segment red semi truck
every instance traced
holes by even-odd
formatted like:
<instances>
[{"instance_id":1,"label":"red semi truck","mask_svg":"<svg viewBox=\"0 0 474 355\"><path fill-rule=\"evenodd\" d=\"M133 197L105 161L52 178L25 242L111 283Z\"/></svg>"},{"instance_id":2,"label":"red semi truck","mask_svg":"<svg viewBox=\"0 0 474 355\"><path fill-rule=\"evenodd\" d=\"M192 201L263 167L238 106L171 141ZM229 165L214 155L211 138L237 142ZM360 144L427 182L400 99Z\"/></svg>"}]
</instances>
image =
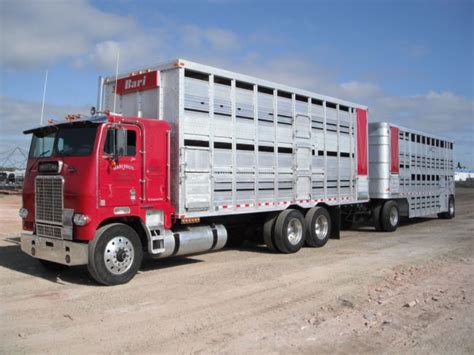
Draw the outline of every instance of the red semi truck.
<instances>
[{"instance_id":1,"label":"red semi truck","mask_svg":"<svg viewBox=\"0 0 474 355\"><path fill-rule=\"evenodd\" d=\"M23 206L19 212L23 220L22 250L41 261L48 269L87 264L91 276L100 283L110 285L126 283L137 273L144 253L160 258L217 250L246 235L259 236L271 250L283 253L295 253L303 246L322 247L330 237L338 238L340 226L363 216L373 219L379 230L394 231L398 225L400 212L406 210L393 195L369 198L369 160L367 107L350 102L183 60L173 61L140 71L100 80L97 112L88 117L70 115L66 121L26 131L32 138L23 191ZM444 206L432 205L431 212L454 216L454 197L447 194L450 202ZM383 127L377 130L377 137L385 135Z\"/></svg>"}]
</instances>

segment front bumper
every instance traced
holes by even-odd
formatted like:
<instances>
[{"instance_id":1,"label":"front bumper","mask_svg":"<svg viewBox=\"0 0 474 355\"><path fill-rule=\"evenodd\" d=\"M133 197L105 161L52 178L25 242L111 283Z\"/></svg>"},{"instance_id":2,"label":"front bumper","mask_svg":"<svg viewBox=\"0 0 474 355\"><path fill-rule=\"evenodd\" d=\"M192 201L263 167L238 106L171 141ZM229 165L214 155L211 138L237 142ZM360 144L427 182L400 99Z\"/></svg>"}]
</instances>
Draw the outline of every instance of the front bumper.
<instances>
[{"instance_id":1,"label":"front bumper","mask_svg":"<svg viewBox=\"0 0 474 355\"><path fill-rule=\"evenodd\" d=\"M41 237L34 234L22 234L21 239L21 250L27 254L36 258L46 260L57 263L70 266L79 265L84 265L88 263L88 244L69 241L53 238Z\"/></svg>"}]
</instances>

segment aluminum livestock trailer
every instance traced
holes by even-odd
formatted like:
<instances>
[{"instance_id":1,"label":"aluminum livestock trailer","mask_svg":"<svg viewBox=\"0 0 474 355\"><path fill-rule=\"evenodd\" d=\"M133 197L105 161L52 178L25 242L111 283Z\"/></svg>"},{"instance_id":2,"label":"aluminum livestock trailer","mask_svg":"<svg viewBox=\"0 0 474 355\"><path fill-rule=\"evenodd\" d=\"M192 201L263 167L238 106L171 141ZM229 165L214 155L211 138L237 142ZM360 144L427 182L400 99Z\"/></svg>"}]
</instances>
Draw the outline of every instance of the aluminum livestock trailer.
<instances>
[{"instance_id":1,"label":"aluminum livestock trailer","mask_svg":"<svg viewBox=\"0 0 474 355\"><path fill-rule=\"evenodd\" d=\"M372 205L376 205L372 212L376 229L390 231L396 229L399 216L411 217L420 217L436 214L441 218L451 218L455 215L454 183L453 142L444 138L398 126L390 123L370 123L369 128L369 193Z\"/></svg>"},{"instance_id":2,"label":"aluminum livestock trailer","mask_svg":"<svg viewBox=\"0 0 474 355\"><path fill-rule=\"evenodd\" d=\"M400 215L412 217L434 212L446 217L454 217L454 196L449 184L452 180L452 142L385 124L369 127L367 106L180 59L122 75L100 79L97 108L91 117L68 116L66 122L25 131L33 135L23 193L23 207L20 211L23 222L22 250L39 259L48 267L87 264L91 275L100 283L110 285L128 282L139 269L144 251L156 258L196 253L219 249L246 236L259 236L271 250L283 253L295 253L304 245L321 248L330 237L338 238L341 224L346 226L358 220L373 220L377 229L391 231L397 228ZM416 142L405 143L406 134L413 134Z\"/></svg>"}]
</instances>

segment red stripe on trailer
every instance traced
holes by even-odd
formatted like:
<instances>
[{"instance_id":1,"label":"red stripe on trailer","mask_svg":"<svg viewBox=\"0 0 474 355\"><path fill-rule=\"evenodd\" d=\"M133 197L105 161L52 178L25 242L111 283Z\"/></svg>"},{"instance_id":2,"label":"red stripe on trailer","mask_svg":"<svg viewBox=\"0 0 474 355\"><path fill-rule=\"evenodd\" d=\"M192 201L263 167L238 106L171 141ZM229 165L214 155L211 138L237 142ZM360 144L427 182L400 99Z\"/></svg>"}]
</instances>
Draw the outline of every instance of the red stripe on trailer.
<instances>
[{"instance_id":1,"label":"red stripe on trailer","mask_svg":"<svg viewBox=\"0 0 474 355\"><path fill-rule=\"evenodd\" d=\"M359 175L367 176L368 172L368 144L367 135L368 135L367 110L357 109L357 170Z\"/></svg>"},{"instance_id":2,"label":"red stripe on trailer","mask_svg":"<svg viewBox=\"0 0 474 355\"><path fill-rule=\"evenodd\" d=\"M399 128L395 127L390 127L390 143L391 155L390 153L391 159L391 167L390 169L391 173L398 174L399 172Z\"/></svg>"}]
</instances>

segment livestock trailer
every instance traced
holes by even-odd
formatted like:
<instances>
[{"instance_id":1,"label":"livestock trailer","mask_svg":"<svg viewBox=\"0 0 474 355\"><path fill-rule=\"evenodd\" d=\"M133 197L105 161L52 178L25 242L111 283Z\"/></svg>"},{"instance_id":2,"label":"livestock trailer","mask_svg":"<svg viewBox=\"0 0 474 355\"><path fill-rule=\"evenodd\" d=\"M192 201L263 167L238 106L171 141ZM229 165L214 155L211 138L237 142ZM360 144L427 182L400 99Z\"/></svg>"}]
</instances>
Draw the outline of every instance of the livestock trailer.
<instances>
[{"instance_id":1,"label":"livestock trailer","mask_svg":"<svg viewBox=\"0 0 474 355\"><path fill-rule=\"evenodd\" d=\"M389 231L396 229L399 216L411 218L437 214L442 218L454 218L454 182L453 141L437 136L417 131L385 122L369 123L369 193L372 205L376 205L372 213L376 229ZM392 219L392 223L387 224L380 215L383 209ZM399 213L393 209L398 207Z\"/></svg>"},{"instance_id":2,"label":"livestock trailer","mask_svg":"<svg viewBox=\"0 0 474 355\"><path fill-rule=\"evenodd\" d=\"M454 198L453 191L437 202L429 200L439 185L414 198L399 193L419 191L416 184L406 190L405 161L413 156L422 163L427 155L441 167L440 154L449 159L453 142L439 139L435 158L422 142L407 146L393 138L406 130L383 123L380 129L368 125L368 110L366 106L275 83L257 78L179 59L167 63L120 75L100 79L97 110L93 108L91 117L67 115L67 121L26 131L33 135L24 187L21 215L23 223L22 250L41 260L46 267L54 268L65 265L88 265L90 273L98 282L110 285L128 282L138 270L144 252L158 258L217 250L245 235L260 236L270 249L283 253L296 253L304 244L314 247L324 246L329 237L339 237L341 223L372 219L377 229L389 231L398 228L399 215L418 216L420 211L454 216ZM430 182L446 180L449 171L436 173L430 170ZM428 165L418 165L412 174L428 175ZM400 171L391 169L397 163L391 160L396 150ZM439 175L441 180L432 180L431 175Z\"/></svg>"}]
</instances>

